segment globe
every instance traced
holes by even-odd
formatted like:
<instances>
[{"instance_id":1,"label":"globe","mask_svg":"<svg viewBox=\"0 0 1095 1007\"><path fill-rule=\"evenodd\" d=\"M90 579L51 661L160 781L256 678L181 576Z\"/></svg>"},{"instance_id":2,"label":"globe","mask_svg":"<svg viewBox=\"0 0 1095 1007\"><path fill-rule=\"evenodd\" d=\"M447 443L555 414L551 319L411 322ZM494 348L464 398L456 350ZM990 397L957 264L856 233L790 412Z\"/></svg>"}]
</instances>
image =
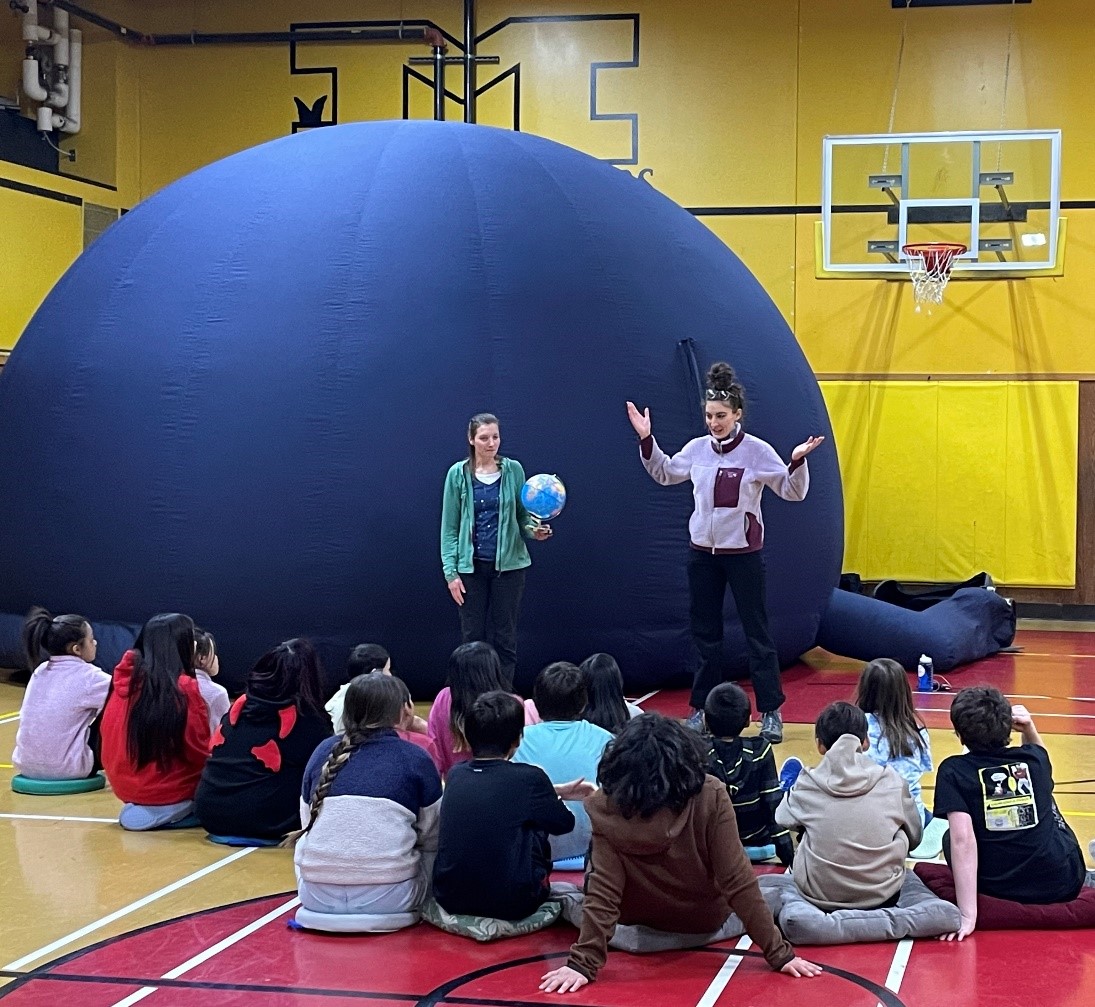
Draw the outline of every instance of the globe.
<instances>
[{"instance_id":1,"label":"globe","mask_svg":"<svg viewBox=\"0 0 1095 1007\"><path fill-rule=\"evenodd\" d=\"M566 501L566 490L564 484L556 475L546 474L537 474L529 478L521 488L521 502L530 514L542 521L552 520L562 512Z\"/></svg>"}]
</instances>

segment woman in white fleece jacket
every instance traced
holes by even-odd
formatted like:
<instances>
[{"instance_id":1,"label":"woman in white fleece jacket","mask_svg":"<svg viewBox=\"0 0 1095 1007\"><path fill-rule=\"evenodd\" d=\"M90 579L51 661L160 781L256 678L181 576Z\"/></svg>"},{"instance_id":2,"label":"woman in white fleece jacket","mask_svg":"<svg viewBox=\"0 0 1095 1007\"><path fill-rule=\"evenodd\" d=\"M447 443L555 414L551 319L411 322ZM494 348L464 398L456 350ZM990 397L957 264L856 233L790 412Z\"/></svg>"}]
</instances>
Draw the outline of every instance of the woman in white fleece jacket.
<instances>
[{"instance_id":1,"label":"woman in white fleece jacket","mask_svg":"<svg viewBox=\"0 0 1095 1007\"><path fill-rule=\"evenodd\" d=\"M748 645L749 670L762 720L761 734L772 743L782 742L783 726L779 710L784 700L777 653L768 628L765 593L765 570L761 550L765 539L760 500L765 486L784 499L800 502L806 495L810 483L805 457L823 443L825 437L811 437L794 449L790 464L785 464L770 444L743 431L744 390L729 364L718 362L709 368L704 406L709 435L691 440L674 456L665 455L652 436L649 408L642 412L631 402L627 403L629 419L639 437L642 462L650 475L663 486L692 480L695 508L688 524L692 549L688 566L691 632L700 657L690 700L695 712L689 722L698 727L707 694L719 683L724 629L723 608L727 584L734 598Z\"/></svg>"}]
</instances>

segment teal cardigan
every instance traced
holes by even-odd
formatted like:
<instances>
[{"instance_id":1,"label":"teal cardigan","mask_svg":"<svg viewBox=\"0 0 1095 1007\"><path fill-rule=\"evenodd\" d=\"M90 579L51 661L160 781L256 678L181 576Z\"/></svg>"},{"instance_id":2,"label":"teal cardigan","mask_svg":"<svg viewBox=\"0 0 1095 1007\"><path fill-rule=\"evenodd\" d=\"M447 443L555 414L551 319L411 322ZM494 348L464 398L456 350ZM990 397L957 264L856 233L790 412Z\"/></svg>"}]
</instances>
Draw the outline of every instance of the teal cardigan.
<instances>
[{"instance_id":1,"label":"teal cardigan","mask_svg":"<svg viewBox=\"0 0 1095 1007\"><path fill-rule=\"evenodd\" d=\"M445 478L440 539L442 568L446 583L450 582L459 574L471 574L474 569L474 504L473 475L468 460L451 465ZM519 462L508 458L498 458L501 471L499 505L499 524L495 569L501 572L523 569L531 566L531 558L522 536L530 536L536 523L520 501L520 491L525 481L525 473Z\"/></svg>"}]
</instances>

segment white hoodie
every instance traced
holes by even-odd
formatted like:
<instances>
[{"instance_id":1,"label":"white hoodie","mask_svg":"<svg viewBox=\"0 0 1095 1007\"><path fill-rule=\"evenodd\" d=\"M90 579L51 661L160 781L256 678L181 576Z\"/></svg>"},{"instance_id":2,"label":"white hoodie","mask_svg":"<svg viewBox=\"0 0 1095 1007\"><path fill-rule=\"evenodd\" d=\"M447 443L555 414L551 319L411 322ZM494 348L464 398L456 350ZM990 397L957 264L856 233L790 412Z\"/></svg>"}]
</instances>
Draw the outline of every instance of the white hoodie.
<instances>
[{"instance_id":1,"label":"white hoodie","mask_svg":"<svg viewBox=\"0 0 1095 1007\"><path fill-rule=\"evenodd\" d=\"M847 733L837 740L814 769L804 769L775 812L776 823L791 829L804 829L792 866L794 881L805 898L823 910L877 907L897 894L903 884L907 854L922 838L922 819L906 785L893 769L875 764L860 748L861 740Z\"/></svg>"}]
</instances>

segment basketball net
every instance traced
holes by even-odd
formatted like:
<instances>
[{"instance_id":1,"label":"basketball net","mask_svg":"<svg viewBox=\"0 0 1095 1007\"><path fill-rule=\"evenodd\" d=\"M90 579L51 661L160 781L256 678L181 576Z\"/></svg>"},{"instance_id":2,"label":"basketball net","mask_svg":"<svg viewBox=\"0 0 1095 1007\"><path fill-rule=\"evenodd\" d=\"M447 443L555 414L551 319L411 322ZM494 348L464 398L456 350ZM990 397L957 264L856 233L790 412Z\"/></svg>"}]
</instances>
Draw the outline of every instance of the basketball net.
<instances>
[{"instance_id":1,"label":"basketball net","mask_svg":"<svg viewBox=\"0 0 1095 1007\"><path fill-rule=\"evenodd\" d=\"M949 281L954 260L967 251L967 246L957 243L934 242L904 245L902 249L909 267L917 313L925 303L930 307L942 303L944 291Z\"/></svg>"}]
</instances>

